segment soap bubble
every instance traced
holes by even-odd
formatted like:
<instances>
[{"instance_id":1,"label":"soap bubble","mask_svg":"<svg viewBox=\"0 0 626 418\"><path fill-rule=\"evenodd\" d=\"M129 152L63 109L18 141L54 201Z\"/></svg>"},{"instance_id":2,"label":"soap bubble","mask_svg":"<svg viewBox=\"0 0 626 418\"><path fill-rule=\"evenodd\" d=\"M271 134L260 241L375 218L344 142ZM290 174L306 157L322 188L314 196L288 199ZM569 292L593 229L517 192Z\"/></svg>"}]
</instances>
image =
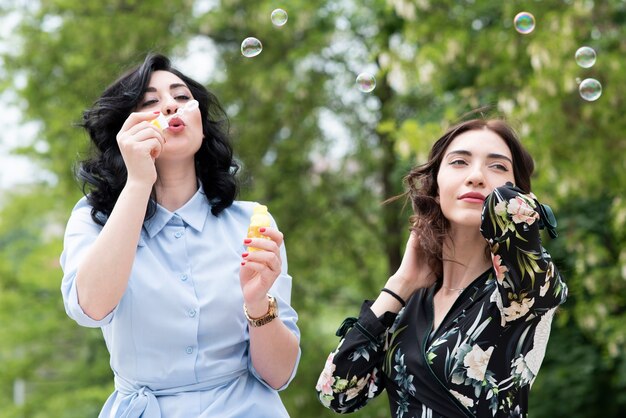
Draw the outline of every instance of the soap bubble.
<instances>
[{"instance_id":1,"label":"soap bubble","mask_svg":"<svg viewBox=\"0 0 626 418\"><path fill-rule=\"evenodd\" d=\"M376 86L376 81L374 76L370 74L366 73L361 73L357 76L356 81L358 88L361 92L368 93L374 90Z\"/></svg>"},{"instance_id":2,"label":"soap bubble","mask_svg":"<svg viewBox=\"0 0 626 418\"><path fill-rule=\"evenodd\" d=\"M282 9L278 8L280 9L275 9L271 14L271 20L274 25L279 27L285 25L288 19L288 16L286 11Z\"/></svg>"},{"instance_id":3,"label":"soap bubble","mask_svg":"<svg viewBox=\"0 0 626 418\"><path fill-rule=\"evenodd\" d=\"M248 37L242 42L241 47L241 52L244 56L249 58L254 57L260 54L262 50L262 43L256 38L252 37Z\"/></svg>"},{"instance_id":4,"label":"soap bubble","mask_svg":"<svg viewBox=\"0 0 626 418\"><path fill-rule=\"evenodd\" d=\"M576 50L575 57L576 61L579 66L583 68L588 68L592 67L595 63L596 59L596 53L594 49L590 47L584 46Z\"/></svg>"},{"instance_id":5,"label":"soap bubble","mask_svg":"<svg viewBox=\"0 0 626 418\"><path fill-rule=\"evenodd\" d=\"M601 96L602 92L602 87L599 81L595 79L591 78L587 78L580 83L579 87L579 91L580 95L584 100L591 101L595 101Z\"/></svg>"},{"instance_id":6,"label":"soap bubble","mask_svg":"<svg viewBox=\"0 0 626 418\"><path fill-rule=\"evenodd\" d=\"M535 26L535 20L534 16L530 13L526 12L520 12L515 16L514 20L514 24L515 28L519 33L524 34L529 34L534 30Z\"/></svg>"}]
</instances>

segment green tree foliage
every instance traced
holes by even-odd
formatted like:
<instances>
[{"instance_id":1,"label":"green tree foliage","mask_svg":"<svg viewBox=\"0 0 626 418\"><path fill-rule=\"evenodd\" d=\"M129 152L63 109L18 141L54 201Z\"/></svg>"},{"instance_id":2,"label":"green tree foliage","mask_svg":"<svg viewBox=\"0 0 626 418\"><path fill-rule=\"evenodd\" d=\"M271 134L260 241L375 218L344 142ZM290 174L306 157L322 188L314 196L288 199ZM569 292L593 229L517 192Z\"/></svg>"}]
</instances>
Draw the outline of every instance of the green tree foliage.
<instances>
[{"instance_id":1,"label":"green tree foliage","mask_svg":"<svg viewBox=\"0 0 626 418\"><path fill-rule=\"evenodd\" d=\"M123 1L91 2L48 0L22 12L18 48L2 57L7 80L26 79L14 89L26 106L25 119L42 123L36 142L19 149L54 175L54 183L33 185L5 197L0 220L0 389L0 409L10 417L93 417L112 388L104 344L98 331L81 329L65 318L58 290L62 226L79 194L70 168L87 140L74 126L83 110L119 72L155 48L179 58L196 53L184 47L189 40L212 42L215 71L206 75L207 85L219 97L229 114L237 157L241 162L242 198L266 203L284 232L294 284L293 302L300 315L303 354L297 378L282 396L293 417L332 417L315 399L314 386L329 351L338 343L334 333L345 316L357 314L361 300L373 297L399 262L406 238L410 208L401 201L381 206L381 202L402 192L402 178L411 166L425 161L427 150L447 126L478 106L503 114L515 125L538 163L533 192L557 212L561 238L546 242L570 284L570 299L557 315L544 366L531 395L533 417L602 415L616 418L626 407L626 357L623 352L626 335L626 202L622 196L626 178L624 100L626 96L626 2L618 0L484 1L430 0L252 1ZM605 88L598 102L587 102L580 98L576 78L596 77ZM536 29L526 36L515 31L512 18L521 10L534 13ZM575 65L574 52L585 44L597 50L598 62L588 70ZM257 36L265 48L255 58L242 57L239 48L243 38ZM372 72L378 84L372 93L358 92L354 79L362 71ZM389 417L384 395L354 417ZM12 406L11 394L16 381L26 382L26 405ZM272 26L269 15L277 6L286 9L290 18L284 27Z\"/></svg>"}]
</instances>

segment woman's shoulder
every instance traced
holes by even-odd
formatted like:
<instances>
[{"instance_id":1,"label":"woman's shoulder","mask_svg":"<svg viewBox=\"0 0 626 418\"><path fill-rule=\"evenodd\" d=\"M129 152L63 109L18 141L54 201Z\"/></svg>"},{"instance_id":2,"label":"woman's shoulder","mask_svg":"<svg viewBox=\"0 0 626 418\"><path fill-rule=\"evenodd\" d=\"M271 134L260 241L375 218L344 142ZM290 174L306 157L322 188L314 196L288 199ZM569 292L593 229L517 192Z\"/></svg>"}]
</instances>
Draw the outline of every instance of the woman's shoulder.
<instances>
[{"instance_id":1,"label":"woman's shoulder","mask_svg":"<svg viewBox=\"0 0 626 418\"><path fill-rule=\"evenodd\" d=\"M79 210L83 210L87 209L91 210L92 206L89 201L88 196L82 196L75 204L72 210L73 212Z\"/></svg>"},{"instance_id":2,"label":"woman's shoulder","mask_svg":"<svg viewBox=\"0 0 626 418\"><path fill-rule=\"evenodd\" d=\"M78 200L74 206L71 211L70 217L70 221L75 220L83 222L91 223L96 224L93 220L92 215L93 207L89 200L88 196L83 196ZM107 220L104 215L99 212L96 216L101 219L103 223Z\"/></svg>"},{"instance_id":3,"label":"woman's shoulder","mask_svg":"<svg viewBox=\"0 0 626 418\"><path fill-rule=\"evenodd\" d=\"M264 203L253 201L235 200L229 207L221 213L227 214L227 218L234 218L244 223L248 224L253 213L254 207L260 204L264 204ZM271 206L265 205L269 207L269 215L273 223L275 223L274 218L271 213Z\"/></svg>"},{"instance_id":4,"label":"woman's shoulder","mask_svg":"<svg viewBox=\"0 0 626 418\"><path fill-rule=\"evenodd\" d=\"M76 202L71 211L70 217L80 216L84 214L88 214L90 215L93 208L87 196L83 196Z\"/></svg>"},{"instance_id":5,"label":"woman's shoulder","mask_svg":"<svg viewBox=\"0 0 626 418\"><path fill-rule=\"evenodd\" d=\"M253 212L253 208L257 205L262 204L255 201L235 200L226 210L230 213L234 215L238 214L247 216L249 218Z\"/></svg>"},{"instance_id":6,"label":"woman's shoulder","mask_svg":"<svg viewBox=\"0 0 626 418\"><path fill-rule=\"evenodd\" d=\"M232 204L225 209L225 213L226 212L234 216L238 215L246 215L251 214L255 203L256 202L238 200L234 200Z\"/></svg>"},{"instance_id":7,"label":"woman's shoulder","mask_svg":"<svg viewBox=\"0 0 626 418\"><path fill-rule=\"evenodd\" d=\"M229 208L230 209L242 211L247 211L252 212L254 206L255 206L260 203L253 201L239 200L235 200Z\"/></svg>"}]
</instances>

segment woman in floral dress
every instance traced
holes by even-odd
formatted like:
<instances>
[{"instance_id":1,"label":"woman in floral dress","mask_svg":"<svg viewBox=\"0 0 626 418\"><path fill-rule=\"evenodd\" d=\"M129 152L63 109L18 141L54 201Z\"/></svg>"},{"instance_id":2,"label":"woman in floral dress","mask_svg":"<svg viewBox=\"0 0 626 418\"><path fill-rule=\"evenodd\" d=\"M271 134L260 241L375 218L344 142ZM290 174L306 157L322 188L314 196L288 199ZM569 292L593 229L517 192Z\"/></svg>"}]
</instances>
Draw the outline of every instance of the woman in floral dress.
<instances>
[{"instance_id":1,"label":"woman in floral dress","mask_svg":"<svg viewBox=\"0 0 626 418\"><path fill-rule=\"evenodd\" d=\"M341 338L337 348L329 356L316 386L320 402L338 413L353 413L386 388L393 418L482 417L527 417L530 387L537 375L545 353L552 319L558 306L566 300L567 288L549 255L541 245L540 228L545 227L556 237L554 217L532 194L530 178L534 168L533 160L510 127L501 120L473 119L453 127L434 144L427 163L412 170L405 179L414 211L411 221L411 231L400 267L389 279L375 300L364 302L359 317L346 319L336 334Z\"/></svg>"}]
</instances>

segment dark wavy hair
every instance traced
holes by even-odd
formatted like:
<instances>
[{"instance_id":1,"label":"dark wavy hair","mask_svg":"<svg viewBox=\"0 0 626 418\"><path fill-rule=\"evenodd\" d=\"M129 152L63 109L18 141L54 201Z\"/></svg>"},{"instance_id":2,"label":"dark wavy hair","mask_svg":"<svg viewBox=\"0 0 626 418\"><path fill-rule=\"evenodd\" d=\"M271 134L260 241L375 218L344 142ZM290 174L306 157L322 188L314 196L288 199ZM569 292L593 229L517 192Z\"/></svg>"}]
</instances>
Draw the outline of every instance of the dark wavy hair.
<instances>
[{"instance_id":1,"label":"dark wavy hair","mask_svg":"<svg viewBox=\"0 0 626 418\"><path fill-rule=\"evenodd\" d=\"M449 145L456 137L465 132L486 129L493 132L502 138L510 150L512 155L515 184L526 193L531 193L531 176L534 170L534 162L529 152L524 148L515 131L504 121L500 119L471 119L453 126L436 141L432 147L427 162L412 169L404 179L407 190L405 194L411 202L414 214L410 218L411 230L418 233L420 245L428 257L429 265L438 277L442 276L443 261L442 252L444 239L448 231L449 223L442 211L437 198L439 193L437 181L437 177L444 154Z\"/></svg>"},{"instance_id":2,"label":"dark wavy hair","mask_svg":"<svg viewBox=\"0 0 626 418\"><path fill-rule=\"evenodd\" d=\"M142 64L124 74L109 86L95 102L92 107L84 112L81 126L85 128L89 135L92 143L92 151L89 157L79 163L76 175L82 186L83 191L92 207L91 219L103 226L110 214L127 180L127 170L115 138L126 119L134 110L144 95L153 72L160 70L171 72L180 78L189 88L194 98L198 101L203 125L203 138L201 146L195 155L195 166L198 179L202 185L213 215L217 216L220 212L231 205L238 192L238 184L235 176L240 167L233 158L233 152L228 133L229 129L228 117L215 96L199 83L173 68L169 59L161 54L149 54ZM156 211L156 196L153 188L152 197L147 206L145 219L149 219Z\"/></svg>"}]
</instances>

